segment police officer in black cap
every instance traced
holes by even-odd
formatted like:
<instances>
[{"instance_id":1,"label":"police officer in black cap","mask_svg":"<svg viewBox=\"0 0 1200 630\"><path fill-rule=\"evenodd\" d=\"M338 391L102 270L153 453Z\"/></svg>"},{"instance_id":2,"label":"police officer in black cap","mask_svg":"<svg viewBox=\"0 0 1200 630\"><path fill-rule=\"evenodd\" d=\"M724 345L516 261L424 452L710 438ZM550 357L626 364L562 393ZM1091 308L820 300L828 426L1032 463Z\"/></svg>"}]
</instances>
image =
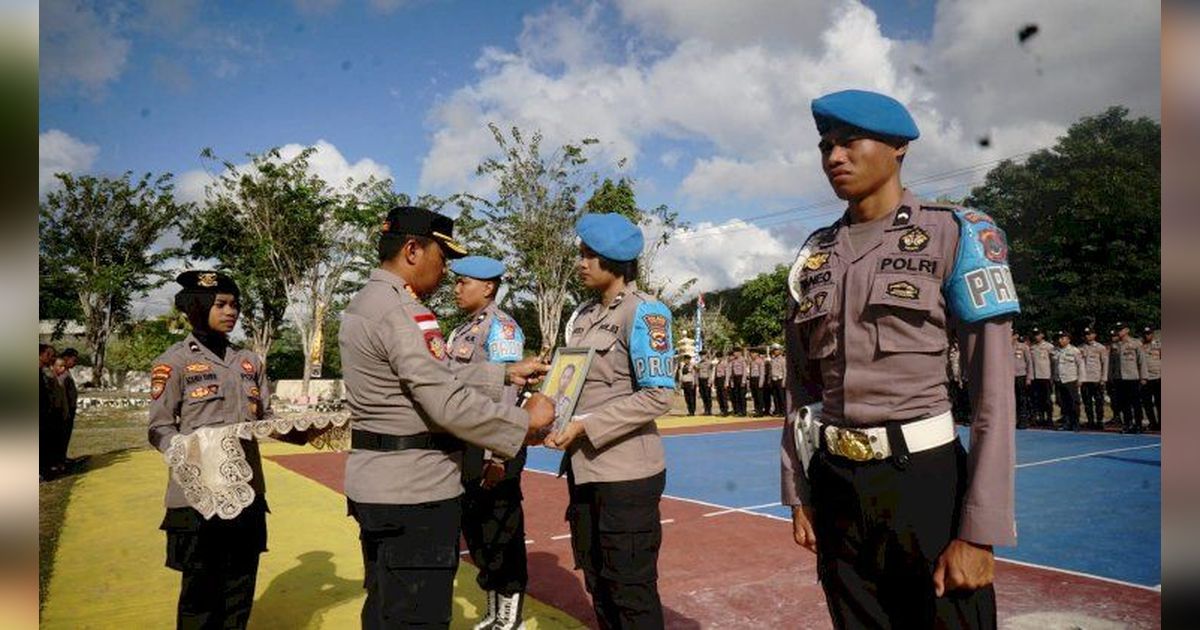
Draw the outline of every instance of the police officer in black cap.
<instances>
[{"instance_id":1,"label":"police officer in black cap","mask_svg":"<svg viewBox=\"0 0 1200 630\"><path fill-rule=\"evenodd\" d=\"M164 454L175 439L199 428L261 420L270 404L266 376L260 359L252 352L231 346L227 337L238 319L240 290L232 278L220 272L195 270L182 273L175 280L184 288L175 295L175 306L187 316L193 330L184 340L173 345L155 360L151 372L151 396L148 437L151 444ZM250 482L257 498L232 519L215 514L207 518L190 504L183 488L173 475L169 480L165 499L166 512L160 528L166 532L166 566L183 573L177 611L177 628L245 628L251 611L260 552L266 551L265 488L257 443L252 439L242 441L246 459L253 473Z\"/></svg>"}]
</instances>

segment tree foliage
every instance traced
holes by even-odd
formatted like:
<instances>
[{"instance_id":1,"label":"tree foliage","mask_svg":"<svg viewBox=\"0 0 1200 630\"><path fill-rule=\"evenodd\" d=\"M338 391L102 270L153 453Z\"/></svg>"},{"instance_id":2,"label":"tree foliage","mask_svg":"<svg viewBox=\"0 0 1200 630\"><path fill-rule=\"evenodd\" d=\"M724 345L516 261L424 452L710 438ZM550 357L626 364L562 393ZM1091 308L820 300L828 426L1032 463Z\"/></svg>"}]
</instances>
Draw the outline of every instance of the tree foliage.
<instances>
[{"instance_id":1,"label":"tree foliage","mask_svg":"<svg viewBox=\"0 0 1200 630\"><path fill-rule=\"evenodd\" d=\"M129 324L123 328L108 350L107 368L114 383L122 383L125 374L131 371L145 371L157 357L167 350L170 346L186 337L186 319L175 310L165 315Z\"/></svg>"},{"instance_id":2,"label":"tree foliage","mask_svg":"<svg viewBox=\"0 0 1200 630\"><path fill-rule=\"evenodd\" d=\"M1113 107L1101 114L1079 120L1053 148L1032 154L1024 164L1004 161L989 173L983 185L975 189L965 203L990 213L1007 232L1011 267L1023 308L1018 325L1076 329L1092 321L1103 327L1117 321L1134 319L1140 324L1157 324L1161 311L1160 256L1160 125L1149 118L1130 119L1127 108Z\"/></svg>"},{"instance_id":3,"label":"tree foliage","mask_svg":"<svg viewBox=\"0 0 1200 630\"><path fill-rule=\"evenodd\" d=\"M57 174L62 187L48 194L39 211L39 279L58 293L53 300L76 298L94 368L91 385L99 385L105 368L107 346L112 333L128 320L132 299L163 283L165 278L160 265L181 253L177 249L162 246L161 240L175 228L189 206L175 201L172 175L168 173L155 177L148 173L137 179L129 171L117 178Z\"/></svg>"}]
</instances>

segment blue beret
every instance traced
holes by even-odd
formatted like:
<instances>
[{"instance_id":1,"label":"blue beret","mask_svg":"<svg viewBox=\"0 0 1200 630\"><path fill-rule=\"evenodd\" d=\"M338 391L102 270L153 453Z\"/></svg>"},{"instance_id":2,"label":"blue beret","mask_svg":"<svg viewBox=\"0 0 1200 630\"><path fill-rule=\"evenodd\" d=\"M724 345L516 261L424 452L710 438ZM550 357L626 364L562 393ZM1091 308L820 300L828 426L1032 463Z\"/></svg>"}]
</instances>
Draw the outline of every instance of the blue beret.
<instances>
[{"instance_id":1,"label":"blue beret","mask_svg":"<svg viewBox=\"0 0 1200 630\"><path fill-rule=\"evenodd\" d=\"M878 93L860 90L844 90L823 96L812 101L811 109L819 134L824 134L836 125L847 125L859 128L867 132L909 140L913 140L919 137L919 131L910 113L900 102L888 96Z\"/></svg>"},{"instance_id":2,"label":"blue beret","mask_svg":"<svg viewBox=\"0 0 1200 630\"><path fill-rule=\"evenodd\" d=\"M620 214L612 213L599 214L589 213L581 217L576 228L578 236L586 246L605 258L621 262L635 260L642 252L644 241L641 230L628 219Z\"/></svg>"},{"instance_id":3,"label":"blue beret","mask_svg":"<svg viewBox=\"0 0 1200 630\"><path fill-rule=\"evenodd\" d=\"M489 280L502 277L506 269L501 261L486 256L468 256L450 262L449 267L456 274L482 280Z\"/></svg>"}]
</instances>

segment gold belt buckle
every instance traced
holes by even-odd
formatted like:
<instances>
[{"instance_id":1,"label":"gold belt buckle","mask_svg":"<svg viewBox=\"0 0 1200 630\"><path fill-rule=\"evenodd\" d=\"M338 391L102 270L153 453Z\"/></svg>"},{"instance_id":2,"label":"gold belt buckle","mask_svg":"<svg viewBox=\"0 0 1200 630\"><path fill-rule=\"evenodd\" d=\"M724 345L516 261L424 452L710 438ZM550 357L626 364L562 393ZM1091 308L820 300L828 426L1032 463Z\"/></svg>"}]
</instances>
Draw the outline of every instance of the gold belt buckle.
<instances>
[{"instance_id":1,"label":"gold belt buckle","mask_svg":"<svg viewBox=\"0 0 1200 630\"><path fill-rule=\"evenodd\" d=\"M836 438L835 447L838 454L851 460L860 462L873 460L873 453L868 436L860 431L838 427L836 431Z\"/></svg>"}]
</instances>

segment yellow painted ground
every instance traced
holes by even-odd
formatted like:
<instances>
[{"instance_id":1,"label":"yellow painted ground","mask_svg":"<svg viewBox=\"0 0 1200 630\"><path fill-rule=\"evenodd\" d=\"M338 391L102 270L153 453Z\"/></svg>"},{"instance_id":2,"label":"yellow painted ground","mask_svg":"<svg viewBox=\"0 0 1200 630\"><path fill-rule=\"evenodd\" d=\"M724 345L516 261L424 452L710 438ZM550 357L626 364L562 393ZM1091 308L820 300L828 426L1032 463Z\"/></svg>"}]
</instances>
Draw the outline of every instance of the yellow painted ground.
<instances>
[{"instance_id":1,"label":"yellow painted ground","mask_svg":"<svg viewBox=\"0 0 1200 630\"><path fill-rule=\"evenodd\" d=\"M159 453L147 450L93 458L93 468L74 484L61 533L41 627L70 629L101 628L143 629L172 627L180 574L164 567L164 534L157 529L162 517L162 498L167 472ZM250 628L357 628L364 593L361 587L363 573L356 524L346 514L344 497L320 484L264 459L271 514L268 518L270 551L262 556ZM457 574L453 628L469 628L478 620L486 603L475 582L476 568L463 562ZM580 628L582 623L558 609L530 599L524 612L529 629ZM263 455L304 452L310 449L280 444L263 444Z\"/></svg>"},{"instance_id":2,"label":"yellow painted ground","mask_svg":"<svg viewBox=\"0 0 1200 630\"><path fill-rule=\"evenodd\" d=\"M780 420L779 416L769 416L764 418L731 416L727 417L704 415L689 416L685 415L669 415L658 418L657 423L660 428L670 428L738 424L768 420Z\"/></svg>"}]
</instances>

